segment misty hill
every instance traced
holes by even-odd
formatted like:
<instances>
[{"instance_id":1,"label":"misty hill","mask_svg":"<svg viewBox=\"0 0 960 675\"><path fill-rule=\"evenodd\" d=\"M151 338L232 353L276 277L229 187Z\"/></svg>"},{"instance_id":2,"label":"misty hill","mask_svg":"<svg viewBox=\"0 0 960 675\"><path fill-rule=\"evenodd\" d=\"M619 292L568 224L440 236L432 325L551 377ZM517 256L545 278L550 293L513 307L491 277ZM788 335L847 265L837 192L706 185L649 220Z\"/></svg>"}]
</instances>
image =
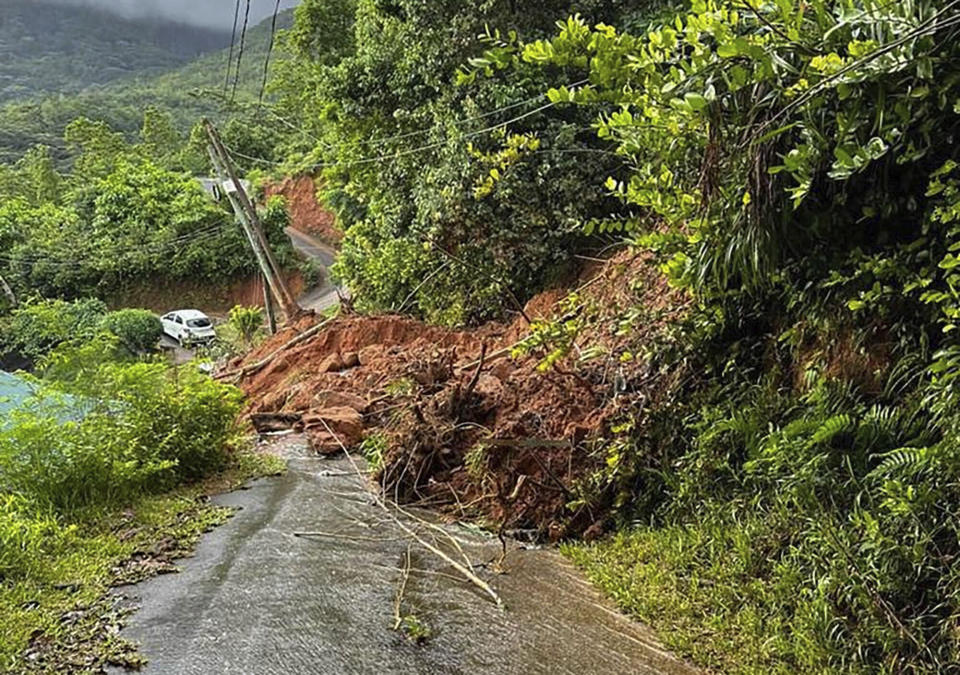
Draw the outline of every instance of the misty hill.
<instances>
[{"instance_id":1,"label":"misty hill","mask_svg":"<svg viewBox=\"0 0 960 675\"><path fill-rule=\"evenodd\" d=\"M223 119L222 93L225 79L229 48L224 48L201 56L173 70L159 74L149 73L162 67L147 68L148 75L129 76L102 86L88 86L78 93L40 96L0 106L0 163L13 163L29 148L37 144L50 145L59 159L65 161L68 155L62 138L64 128L73 120L80 116L107 121L113 128L133 134L139 127L145 107L153 105L171 112L179 128L185 132L202 116ZM268 19L248 31L236 99L249 101L257 98L262 80L262 70L269 42L270 24ZM278 29L289 28L293 20L292 9L278 16ZM124 22L111 16L110 21ZM10 0L0 0L1 5Z\"/></svg>"},{"instance_id":2,"label":"misty hill","mask_svg":"<svg viewBox=\"0 0 960 675\"><path fill-rule=\"evenodd\" d=\"M179 24L161 20L129 20L105 11L81 6L69 6L38 0L0 0L0 102L32 97L38 94L78 92L92 85L101 85L130 76L164 72L194 60L202 54L217 50L229 43L229 34L222 31Z\"/></svg>"}]
</instances>

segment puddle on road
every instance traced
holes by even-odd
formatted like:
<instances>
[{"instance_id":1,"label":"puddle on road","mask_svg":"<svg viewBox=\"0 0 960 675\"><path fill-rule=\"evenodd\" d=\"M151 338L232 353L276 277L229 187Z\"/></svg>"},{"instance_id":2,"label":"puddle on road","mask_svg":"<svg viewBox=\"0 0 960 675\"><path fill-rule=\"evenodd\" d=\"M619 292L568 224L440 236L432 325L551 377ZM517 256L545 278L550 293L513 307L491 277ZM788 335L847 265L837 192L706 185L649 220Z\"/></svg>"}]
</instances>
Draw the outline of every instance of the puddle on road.
<instances>
[{"instance_id":1,"label":"puddle on road","mask_svg":"<svg viewBox=\"0 0 960 675\"><path fill-rule=\"evenodd\" d=\"M182 562L182 573L157 578L124 591L142 607L132 616L123 636L141 644L149 663L146 672L182 675L229 673L447 673L558 674L685 673L693 671L660 649L647 631L606 607L592 587L552 550L526 550L512 543L504 575L482 574L504 601L504 609L466 581L446 562L414 543L380 510L347 459L327 460L302 456L304 445L292 436L282 441L292 456L288 474L256 482L248 489L217 498L218 503L241 508L234 519L205 537L195 557ZM459 528L446 528L474 564L497 559L500 542ZM402 597L401 614L414 616L430 635L421 645L394 630L397 592L407 567L409 572ZM296 537L303 532L324 533L318 536Z\"/></svg>"}]
</instances>

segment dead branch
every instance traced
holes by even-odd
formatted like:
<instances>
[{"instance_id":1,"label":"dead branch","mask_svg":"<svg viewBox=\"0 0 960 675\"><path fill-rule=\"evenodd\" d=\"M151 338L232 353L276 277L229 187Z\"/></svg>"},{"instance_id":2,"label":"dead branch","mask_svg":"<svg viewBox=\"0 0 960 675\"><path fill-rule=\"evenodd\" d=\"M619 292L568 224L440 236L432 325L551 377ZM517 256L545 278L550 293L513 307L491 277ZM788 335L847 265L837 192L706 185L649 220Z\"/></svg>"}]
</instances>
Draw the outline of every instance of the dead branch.
<instances>
[{"instance_id":1,"label":"dead branch","mask_svg":"<svg viewBox=\"0 0 960 675\"><path fill-rule=\"evenodd\" d=\"M421 519L417 519L431 528L442 533L467 560L466 564L459 562L436 546L422 537L393 513L380 494L371 492L372 496L378 505L391 519L393 523L412 539L429 551L447 562L470 582L491 598L500 607L504 606L502 600L489 584L483 580L473 571L472 566L459 544L440 528ZM338 443L357 472L358 476L363 477L359 467L338 434L333 431L325 421L321 419L326 430ZM409 517L413 516L396 507L404 515Z\"/></svg>"},{"instance_id":2,"label":"dead branch","mask_svg":"<svg viewBox=\"0 0 960 675\"><path fill-rule=\"evenodd\" d=\"M402 608L402 603L408 580L410 575L411 565L411 552L409 544L405 556L404 566L401 572L401 581L395 597L394 608L394 625L393 630L398 631L403 623Z\"/></svg>"},{"instance_id":3,"label":"dead branch","mask_svg":"<svg viewBox=\"0 0 960 675\"><path fill-rule=\"evenodd\" d=\"M480 376L482 372L486 356L487 348L486 342L482 344L480 357L475 371L463 396L463 401L465 402L469 400L475 389L479 381Z\"/></svg>"},{"instance_id":4,"label":"dead branch","mask_svg":"<svg viewBox=\"0 0 960 675\"><path fill-rule=\"evenodd\" d=\"M278 356L282 353L306 341L318 334L331 323L336 319L331 318L301 333L289 341L260 361L235 371L218 375L216 379L222 380L227 379L234 378L238 381L250 375L257 373L268 365Z\"/></svg>"},{"instance_id":5,"label":"dead branch","mask_svg":"<svg viewBox=\"0 0 960 675\"><path fill-rule=\"evenodd\" d=\"M297 538L325 538L338 539L352 541L377 542L396 541L396 538L386 537L382 537L378 538L344 534L329 532L296 532L292 535Z\"/></svg>"}]
</instances>

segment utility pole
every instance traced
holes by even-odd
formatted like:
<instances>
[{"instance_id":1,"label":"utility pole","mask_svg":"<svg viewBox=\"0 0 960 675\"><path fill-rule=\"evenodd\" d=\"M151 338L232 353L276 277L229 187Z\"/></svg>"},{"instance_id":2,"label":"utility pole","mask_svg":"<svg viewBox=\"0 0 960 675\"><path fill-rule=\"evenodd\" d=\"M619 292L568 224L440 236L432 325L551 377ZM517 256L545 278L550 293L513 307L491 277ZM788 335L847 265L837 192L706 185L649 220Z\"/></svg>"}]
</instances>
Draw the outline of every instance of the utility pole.
<instances>
[{"instance_id":1,"label":"utility pole","mask_svg":"<svg viewBox=\"0 0 960 675\"><path fill-rule=\"evenodd\" d=\"M273 299L270 288L265 276L262 278L263 282L264 299L268 325L269 335L275 335L277 331L277 325Z\"/></svg>"},{"instance_id":2,"label":"utility pole","mask_svg":"<svg viewBox=\"0 0 960 675\"><path fill-rule=\"evenodd\" d=\"M233 163L214 126L208 119L203 121L210 140L209 154L225 191L254 251L266 282L280 306L283 313L288 320L294 318L302 311L286 284L281 270L274 257L264 232L256 210L241 183Z\"/></svg>"},{"instance_id":3,"label":"utility pole","mask_svg":"<svg viewBox=\"0 0 960 675\"><path fill-rule=\"evenodd\" d=\"M16 296L11 288L2 276L0 276L0 288L9 300L13 308L17 307L18 303Z\"/></svg>"}]
</instances>

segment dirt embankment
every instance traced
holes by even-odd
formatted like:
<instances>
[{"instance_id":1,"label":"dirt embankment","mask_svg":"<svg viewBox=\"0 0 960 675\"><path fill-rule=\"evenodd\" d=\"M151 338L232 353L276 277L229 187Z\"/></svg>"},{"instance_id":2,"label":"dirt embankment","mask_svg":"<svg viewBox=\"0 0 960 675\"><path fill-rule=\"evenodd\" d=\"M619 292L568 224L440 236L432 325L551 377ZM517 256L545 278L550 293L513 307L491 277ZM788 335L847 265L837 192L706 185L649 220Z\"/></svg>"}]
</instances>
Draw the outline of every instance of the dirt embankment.
<instances>
[{"instance_id":1,"label":"dirt embankment","mask_svg":"<svg viewBox=\"0 0 960 675\"><path fill-rule=\"evenodd\" d=\"M334 213L317 202L317 186L311 176L286 177L282 182L266 186L265 193L267 198L276 195L282 195L287 201L291 227L303 233L311 236L333 247L338 247L343 237L342 232L338 229Z\"/></svg>"},{"instance_id":2,"label":"dirt embankment","mask_svg":"<svg viewBox=\"0 0 960 675\"><path fill-rule=\"evenodd\" d=\"M232 363L224 377L236 379L251 399L248 414L260 429L291 427L306 430L317 453L327 454L361 446L379 467L376 478L391 497L403 503L418 503L511 530L531 530L554 539L570 535L600 533L613 496L592 484L591 478L606 465L611 426L644 398L647 367L642 360L623 356L636 347L622 336L622 309L639 304L652 310L630 330L631 340L647 338L664 323L664 315L683 311L685 302L642 257L625 253L584 273L573 296L567 290L546 292L527 305L527 316L563 319L557 326L584 325L578 333L517 357L513 347L531 331L523 318L511 324L490 324L469 332L441 329L399 316L345 317L333 321L307 339L286 347L287 343L317 323L312 316L285 330L245 358ZM567 347L551 367L542 368L543 357L558 345Z\"/></svg>"},{"instance_id":3,"label":"dirt embankment","mask_svg":"<svg viewBox=\"0 0 960 675\"><path fill-rule=\"evenodd\" d=\"M117 293L106 300L109 307L117 309L128 307L135 307L149 309L159 314L163 314L171 310L194 307L212 315L225 315L236 305L263 307L264 303L263 281L259 274L222 284L184 281L172 282L162 285L150 285L129 288ZM287 283L297 297L305 291L305 284L302 274L298 271L292 271L287 274Z\"/></svg>"}]
</instances>

